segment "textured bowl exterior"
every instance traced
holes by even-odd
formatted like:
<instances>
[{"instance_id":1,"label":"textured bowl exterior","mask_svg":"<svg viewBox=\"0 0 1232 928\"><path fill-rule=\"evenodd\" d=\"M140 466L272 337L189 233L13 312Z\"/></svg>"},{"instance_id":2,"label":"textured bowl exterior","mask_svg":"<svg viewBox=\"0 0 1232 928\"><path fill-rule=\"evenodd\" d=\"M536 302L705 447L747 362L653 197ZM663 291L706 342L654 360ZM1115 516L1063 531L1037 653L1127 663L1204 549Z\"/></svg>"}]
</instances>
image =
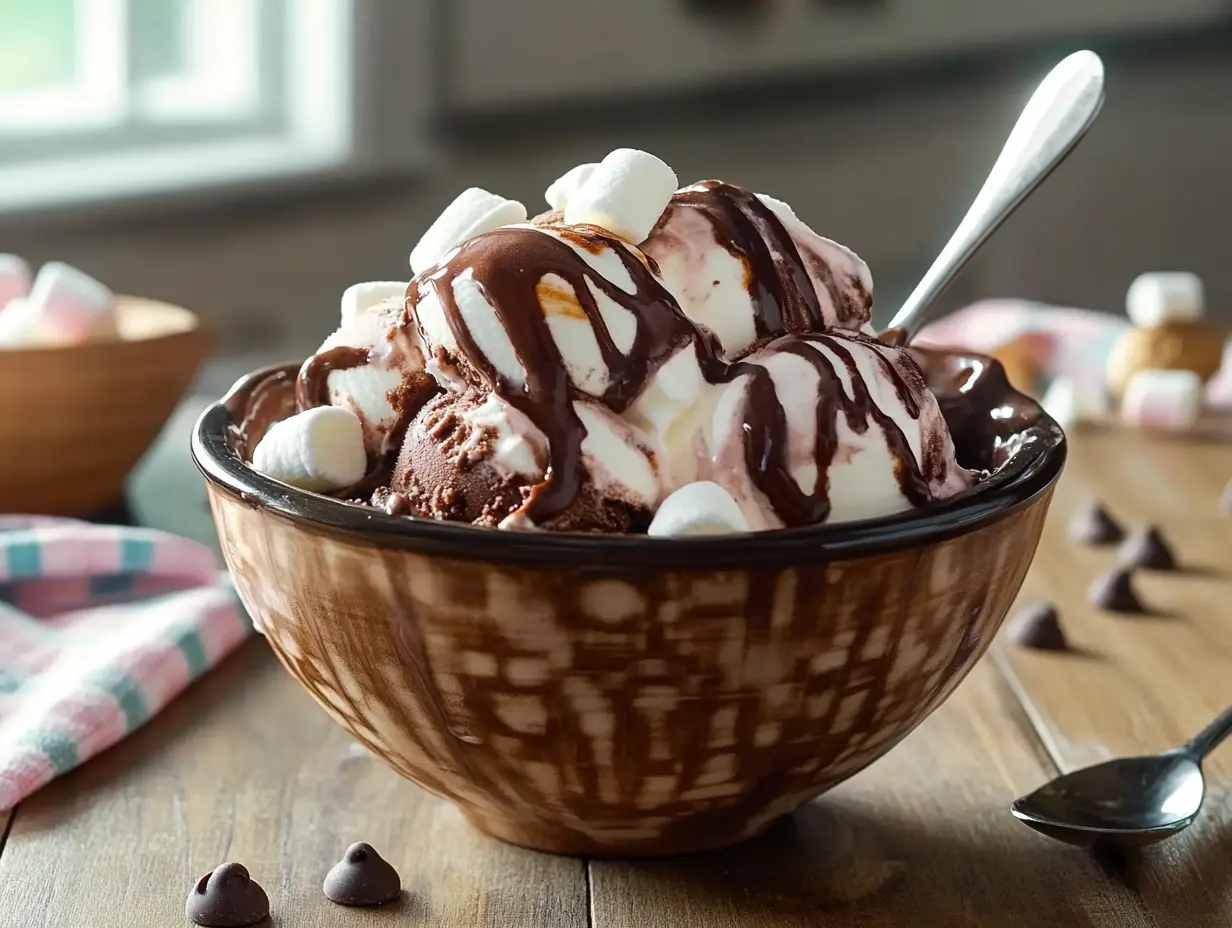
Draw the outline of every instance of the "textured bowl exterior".
<instances>
[{"instance_id":1,"label":"textured bowl exterior","mask_svg":"<svg viewBox=\"0 0 1232 928\"><path fill-rule=\"evenodd\" d=\"M88 514L120 501L128 473L152 443L175 408L209 348L209 338L194 315L181 308L139 298L121 297L118 309L135 330L134 337L67 347L0 351L0 511L74 516Z\"/></svg>"},{"instance_id":2,"label":"textured bowl exterior","mask_svg":"<svg viewBox=\"0 0 1232 928\"><path fill-rule=\"evenodd\" d=\"M384 545L358 532L308 522L272 510L211 478L208 489L224 553L243 601L285 666L339 724L400 774L456 804L476 827L513 843L554 852L609 855L663 855L718 847L750 837L779 817L873 762L903 738L955 688L987 648L1023 581L1037 545L1055 481L1055 472L1044 488L1002 515L947 537L839 560L817 552L730 570L646 563L511 563L444 554L428 545Z\"/></svg>"}]
</instances>

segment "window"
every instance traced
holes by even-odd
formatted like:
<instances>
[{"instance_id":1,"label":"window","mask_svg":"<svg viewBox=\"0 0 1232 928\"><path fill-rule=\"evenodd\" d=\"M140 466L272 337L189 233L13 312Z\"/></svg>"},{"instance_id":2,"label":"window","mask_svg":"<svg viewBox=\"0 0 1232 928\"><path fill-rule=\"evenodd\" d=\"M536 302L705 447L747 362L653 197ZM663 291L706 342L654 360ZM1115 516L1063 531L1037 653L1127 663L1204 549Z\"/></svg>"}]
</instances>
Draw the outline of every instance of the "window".
<instances>
[{"instance_id":1,"label":"window","mask_svg":"<svg viewBox=\"0 0 1232 928\"><path fill-rule=\"evenodd\" d=\"M0 0L0 212L322 170L345 163L352 147L351 3L347 0Z\"/></svg>"}]
</instances>

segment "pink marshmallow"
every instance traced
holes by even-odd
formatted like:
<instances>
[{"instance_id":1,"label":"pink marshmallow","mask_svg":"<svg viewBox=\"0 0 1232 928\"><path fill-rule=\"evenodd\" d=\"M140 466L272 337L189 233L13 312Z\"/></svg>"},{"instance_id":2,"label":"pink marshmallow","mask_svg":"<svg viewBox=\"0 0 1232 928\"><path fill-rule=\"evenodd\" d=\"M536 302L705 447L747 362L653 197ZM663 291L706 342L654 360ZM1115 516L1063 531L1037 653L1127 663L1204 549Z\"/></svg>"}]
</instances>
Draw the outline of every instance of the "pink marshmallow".
<instances>
[{"instance_id":1,"label":"pink marshmallow","mask_svg":"<svg viewBox=\"0 0 1232 928\"><path fill-rule=\"evenodd\" d=\"M0 254L0 311L13 300L26 296L30 289L31 273L28 263L18 255L10 254Z\"/></svg>"},{"instance_id":2,"label":"pink marshmallow","mask_svg":"<svg viewBox=\"0 0 1232 928\"><path fill-rule=\"evenodd\" d=\"M41 329L58 340L67 342L85 340L95 325L113 311L115 299L113 294L105 285L79 270L62 262L53 261L43 265L31 286L26 300Z\"/></svg>"},{"instance_id":3,"label":"pink marshmallow","mask_svg":"<svg viewBox=\"0 0 1232 928\"><path fill-rule=\"evenodd\" d=\"M1120 413L1123 422L1134 426L1173 431L1187 430L1195 425L1201 412L1202 398L1202 380L1194 371L1149 369L1137 372L1130 380L1121 401Z\"/></svg>"}]
</instances>

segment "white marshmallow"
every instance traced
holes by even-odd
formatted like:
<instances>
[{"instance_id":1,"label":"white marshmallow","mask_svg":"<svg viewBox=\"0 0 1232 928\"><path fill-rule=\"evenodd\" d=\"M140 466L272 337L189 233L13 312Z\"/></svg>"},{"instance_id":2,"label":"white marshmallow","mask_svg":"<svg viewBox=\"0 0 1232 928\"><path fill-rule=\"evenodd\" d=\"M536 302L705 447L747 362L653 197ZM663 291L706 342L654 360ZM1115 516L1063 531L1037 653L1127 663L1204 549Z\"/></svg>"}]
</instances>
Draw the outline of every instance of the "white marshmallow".
<instances>
[{"instance_id":1,"label":"white marshmallow","mask_svg":"<svg viewBox=\"0 0 1232 928\"><path fill-rule=\"evenodd\" d=\"M9 301L7 305L0 307L0 348L14 348L36 347L48 341L40 335L37 319L26 300L19 297Z\"/></svg>"},{"instance_id":2,"label":"white marshmallow","mask_svg":"<svg viewBox=\"0 0 1232 928\"><path fill-rule=\"evenodd\" d=\"M663 500L648 530L649 535L659 537L673 537L718 534L749 531L749 525L739 506L730 494L715 482L699 481L682 486Z\"/></svg>"},{"instance_id":3,"label":"white marshmallow","mask_svg":"<svg viewBox=\"0 0 1232 928\"><path fill-rule=\"evenodd\" d=\"M54 261L43 264L34 280L25 301L42 334L47 340L58 343L72 343L86 340L92 336L114 333L114 319L115 297L111 290L89 275L63 262Z\"/></svg>"},{"instance_id":4,"label":"white marshmallow","mask_svg":"<svg viewBox=\"0 0 1232 928\"><path fill-rule=\"evenodd\" d=\"M586 180L568 199L564 218L567 223L597 225L634 244L645 241L678 187L677 176L666 163L651 154L633 149L616 149L598 164Z\"/></svg>"},{"instance_id":5,"label":"white marshmallow","mask_svg":"<svg viewBox=\"0 0 1232 928\"><path fill-rule=\"evenodd\" d=\"M797 216L791 206L783 201L765 194L759 193L755 196L782 220L788 220L799 221Z\"/></svg>"},{"instance_id":6,"label":"white marshmallow","mask_svg":"<svg viewBox=\"0 0 1232 928\"><path fill-rule=\"evenodd\" d=\"M26 296L29 291L31 280L31 271L27 262L18 255L10 254L0 254L0 309L14 300Z\"/></svg>"},{"instance_id":7,"label":"white marshmallow","mask_svg":"<svg viewBox=\"0 0 1232 928\"><path fill-rule=\"evenodd\" d=\"M1120 410L1123 421L1130 425L1179 431L1191 428L1198 420L1201 410L1203 386L1201 377L1193 371L1148 369L1137 372L1129 381L1122 397Z\"/></svg>"},{"instance_id":8,"label":"white marshmallow","mask_svg":"<svg viewBox=\"0 0 1232 928\"><path fill-rule=\"evenodd\" d=\"M362 425L358 417L348 409L332 406L320 406L297 414L272 426L254 450L252 464L257 471L298 488L317 492L339 489L355 484L363 478L367 466Z\"/></svg>"},{"instance_id":9,"label":"white marshmallow","mask_svg":"<svg viewBox=\"0 0 1232 928\"><path fill-rule=\"evenodd\" d=\"M574 194L589 178L599 164L587 163L578 165L560 177L549 186L545 192L545 199L551 208L555 210L564 210Z\"/></svg>"},{"instance_id":10,"label":"white marshmallow","mask_svg":"<svg viewBox=\"0 0 1232 928\"><path fill-rule=\"evenodd\" d=\"M1154 272L1142 274L1133 281L1127 292L1126 302L1127 314L1134 325L1142 327L1153 327L1167 321L1192 321L1202 317L1204 309L1204 289L1202 281L1197 275L1187 272Z\"/></svg>"},{"instance_id":11,"label":"white marshmallow","mask_svg":"<svg viewBox=\"0 0 1232 928\"><path fill-rule=\"evenodd\" d=\"M346 327L351 325L363 314L385 303L404 300L408 282L388 281L375 281L354 284L345 290L341 299L341 326Z\"/></svg>"},{"instance_id":12,"label":"white marshmallow","mask_svg":"<svg viewBox=\"0 0 1232 928\"><path fill-rule=\"evenodd\" d=\"M441 214L425 233L411 252L410 265L414 273L418 274L439 262L455 246L477 235L511 224L526 221L527 211L522 203L505 198L473 186L462 192Z\"/></svg>"},{"instance_id":13,"label":"white marshmallow","mask_svg":"<svg viewBox=\"0 0 1232 928\"><path fill-rule=\"evenodd\" d=\"M1053 380L1041 401L1042 408L1064 428L1068 429L1079 424L1103 421L1108 413L1108 399L1102 385L1083 383L1069 377L1059 376Z\"/></svg>"}]
</instances>

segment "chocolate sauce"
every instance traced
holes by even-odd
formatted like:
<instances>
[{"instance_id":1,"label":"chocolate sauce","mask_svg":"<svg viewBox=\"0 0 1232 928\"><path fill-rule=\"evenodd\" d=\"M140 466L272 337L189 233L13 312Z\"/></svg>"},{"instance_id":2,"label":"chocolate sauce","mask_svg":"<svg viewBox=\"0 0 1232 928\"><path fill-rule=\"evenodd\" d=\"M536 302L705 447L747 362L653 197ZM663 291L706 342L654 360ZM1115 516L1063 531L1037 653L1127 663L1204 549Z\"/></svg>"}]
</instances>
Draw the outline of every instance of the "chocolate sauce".
<instances>
[{"instance_id":1,"label":"chocolate sauce","mask_svg":"<svg viewBox=\"0 0 1232 928\"><path fill-rule=\"evenodd\" d=\"M296 378L292 370L280 369L263 376L252 376L225 401L231 423L231 440L236 453L246 461L250 460L252 452L273 424L296 413Z\"/></svg>"},{"instance_id":2,"label":"chocolate sauce","mask_svg":"<svg viewBox=\"0 0 1232 928\"><path fill-rule=\"evenodd\" d=\"M330 404L328 378L331 373L338 370L345 370L365 365L370 363L371 354L369 349L344 346L338 346L319 353L306 360L300 370L296 386L296 395L297 405L300 411Z\"/></svg>"},{"instance_id":3,"label":"chocolate sauce","mask_svg":"<svg viewBox=\"0 0 1232 928\"><path fill-rule=\"evenodd\" d=\"M855 293L849 292L826 261L814 258L807 262L778 216L755 193L720 181L710 180L691 185L676 194L658 223L666 224L676 210L691 209L702 213L714 229L716 241L747 266L747 286L753 301L755 329L759 337L818 332L825 328L820 302L809 274L810 269L827 290L839 324L856 327L867 318L872 296L860 282Z\"/></svg>"},{"instance_id":4,"label":"chocolate sauce","mask_svg":"<svg viewBox=\"0 0 1232 928\"><path fill-rule=\"evenodd\" d=\"M561 239L533 228L503 228L472 238L440 271L413 284L409 302L415 306L425 287L433 290L439 300L460 352L494 393L527 416L548 439L549 459L544 481L534 488L521 512L539 524L562 512L575 500L581 487L581 443L586 431L575 413L568 372L539 301L538 288L545 275L556 274L570 285L592 329L610 377L602 401L616 412L623 411L641 392L654 372L680 349L693 342L705 368L722 367L717 340L695 327L665 288L622 241L598 227L549 226ZM465 274L480 284L526 373L525 386L509 382L477 346L458 307L453 290L454 282ZM634 283L635 293L625 292L595 271L563 238L584 237L589 248L606 247L618 256ZM628 354L618 349L603 319L592 287L631 313L636 321L636 336Z\"/></svg>"}]
</instances>

